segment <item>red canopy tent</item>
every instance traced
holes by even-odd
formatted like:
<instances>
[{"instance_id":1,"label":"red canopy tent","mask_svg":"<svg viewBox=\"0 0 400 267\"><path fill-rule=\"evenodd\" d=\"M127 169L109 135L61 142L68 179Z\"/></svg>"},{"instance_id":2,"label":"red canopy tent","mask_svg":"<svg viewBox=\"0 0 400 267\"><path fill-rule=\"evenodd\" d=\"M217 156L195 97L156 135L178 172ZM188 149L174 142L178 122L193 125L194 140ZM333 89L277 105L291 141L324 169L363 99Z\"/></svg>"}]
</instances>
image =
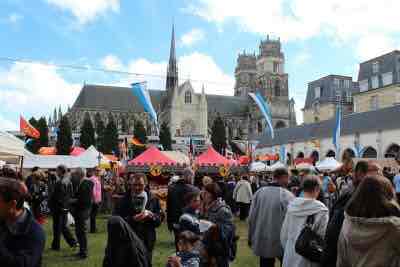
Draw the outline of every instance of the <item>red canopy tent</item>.
<instances>
[{"instance_id":1,"label":"red canopy tent","mask_svg":"<svg viewBox=\"0 0 400 267\"><path fill-rule=\"evenodd\" d=\"M209 165L233 165L237 162L236 161L227 159L216 151L214 149L212 146L209 146L207 150L197 157L195 161L195 164L200 166Z\"/></svg>"},{"instance_id":2,"label":"red canopy tent","mask_svg":"<svg viewBox=\"0 0 400 267\"><path fill-rule=\"evenodd\" d=\"M150 165L154 164L161 165L170 165L174 164L174 166L177 162L173 160L166 156L154 146L151 146L151 147L141 154L134 159L128 162L129 165Z\"/></svg>"},{"instance_id":3,"label":"red canopy tent","mask_svg":"<svg viewBox=\"0 0 400 267\"><path fill-rule=\"evenodd\" d=\"M81 147L73 147L71 152L70 153L71 156L78 156L84 152L85 152L85 149Z\"/></svg>"}]
</instances>

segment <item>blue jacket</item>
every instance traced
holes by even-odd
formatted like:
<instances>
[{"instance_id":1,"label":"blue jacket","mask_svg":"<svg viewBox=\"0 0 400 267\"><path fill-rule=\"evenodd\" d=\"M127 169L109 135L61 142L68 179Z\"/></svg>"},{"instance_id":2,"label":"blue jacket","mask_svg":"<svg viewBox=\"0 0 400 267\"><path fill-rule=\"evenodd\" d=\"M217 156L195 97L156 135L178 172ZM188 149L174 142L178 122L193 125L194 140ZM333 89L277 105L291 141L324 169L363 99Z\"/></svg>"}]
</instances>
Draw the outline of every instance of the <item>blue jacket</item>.
<instances>
[{"instance_id":1,"label":"blue jacket","mask_svg":"<svg viewBox=\"0 0 400 267\"><path fill-rule=\"evenodd\" d=\"M32 214L28 209L27 211L26 218L21 222L17 224L15 233L11 233L5 223L0 223L0 266L15 267L41 267L42 255L45 244L45 234L42 228L34 219Z\"/></svg>"}]
</instances>

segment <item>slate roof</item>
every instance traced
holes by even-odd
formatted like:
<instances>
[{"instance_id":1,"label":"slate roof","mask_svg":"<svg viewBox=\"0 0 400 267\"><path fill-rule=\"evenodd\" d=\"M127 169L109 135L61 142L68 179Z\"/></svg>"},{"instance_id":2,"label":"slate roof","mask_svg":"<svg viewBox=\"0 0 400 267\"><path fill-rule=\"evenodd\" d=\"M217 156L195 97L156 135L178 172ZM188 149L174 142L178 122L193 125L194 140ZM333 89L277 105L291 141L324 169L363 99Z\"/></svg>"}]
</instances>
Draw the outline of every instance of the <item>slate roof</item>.
<instances>
[{"instance_id":1,"label":"slate roof","mask_svg":"<svg viewBox=\"0 0 400 267\"><path fill-rule=\"evenodd\" d=\"M219 95L206 95L208 110L209 113L213 113L217 112L221 114L232 115L242 115L248 111L249 101L248 97L229 96Z\"/></svg>"},{"instance_id":2,"label":"slate roof","mask_svg":"<svg viewBox=\"0 0 400 267\"><path fill-rule=\"evenodd\" d=\"M349 80L351 81L349 91L353 94L359 92L358 83L352 82L352 77L347 76L335 75L328 75L317 80L313 81L308 84L307 94L304 108L307 109L311 108L314 101L316 101L315 96L315 87L321 87L322 91L318 101L320 104L329 103L333 102L336 98L336 90L333 79L335 78ZM348 88L337 88L342 91L342 96L345 97L345 91L348 91Z\"/></svg>"},{"instance_id":3,"label":"slate roof","mask_svg":"<svg viewBox=\"0 0 400 267\"><path fill-rule=\"evenodd\" d=\"M400 66L400 51L396 50L394 50L394 51L369 60L364 62L360 63L360 66L358 76L358 81L361 81L369 78L372 76L377 75L373 73L372 66L374 62L379 62L379 70L378 74L380 74L393 71L396 74ZM396 79L396 75L394 75L394 82L396 82L400 81L400 79Z\"/></svg>"},{"instance_id":4,"label":"slate roof","mask_svg":"<svg viewBox=\"0 0 400 267\"><path fill-rule=\"evenodd\" d=\"M72 107L74 109L87 109L113 111L134 112L143 112L143 109L129 87L106 86L102 85L90 85L88 84L83 86L80 93ZM206 95L209 113L218 112L221 114L232 115L239 115L246 112L250 100L246 97L241 97L217 95ZM149 90L150 95L153 104L156 109L160 107L167 94L167 91L155 90Z\"/></svg>"},{"instance_id":5,"label":"slate roof","mask_svg":"<svg viewBox=\"0 0 400 267\"><path fill-rule=\"evenodd\" d=\"M397 119L400 114L400 105L367 112L345 115L342 120L342 130L341 135L351 135L357 133L373 132L379 130L400 129L400 120ZM325 121L317 123L301 125L296 127L277 129L275 131L275 138L272 140L268 132L257 138L260 142L258 148L268 147L276 145L287 144L293 142L300 142L308 140L324 138L328 138L332 136L334 127L334 119Z\"/></svg>"},{"instance_id":6,"label":"slate roof","mask_svg":"<svg viewBox=\"0 0 400 267\"><path fill-rule=\"evenodd\" d=\"M72 108L81 109L98 109L110 111L140 112L144 111L142 106L141 106L129 87L104 86L102 85L84 85ZM154 90L149 90L150 96L152 100L153 105L157 110L161 102L162 98L166 95L166 91Z\"/></svg>"}]
</instances>

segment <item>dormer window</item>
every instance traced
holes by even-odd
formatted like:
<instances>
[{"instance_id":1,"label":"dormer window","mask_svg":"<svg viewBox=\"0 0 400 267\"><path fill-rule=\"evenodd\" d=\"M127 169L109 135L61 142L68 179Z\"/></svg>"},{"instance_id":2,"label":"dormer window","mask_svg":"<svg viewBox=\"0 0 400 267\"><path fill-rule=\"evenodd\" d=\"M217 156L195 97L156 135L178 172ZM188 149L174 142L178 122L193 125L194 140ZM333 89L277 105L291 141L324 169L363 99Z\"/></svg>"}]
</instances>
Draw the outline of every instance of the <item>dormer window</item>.
<instances>
[{"instance_id":1,"label":"dormer window","mask_svg":"<svg viewBox=\"0 0 400 267\"><path fill-rule=\"evenodd\" d=\"M315 87L314 91L315 89L315 99L322 97L321 96L321 87Z\"/></svg>"},{"instance_id":2,"label":"dormer window","mask_svg":"<svg viewBox=\"0 0 400 267\"><path fill-rule=\"evenodd\" d=\"M372 64L372 72L375 74L379 72L379 62L377 61L373 63Z\"/></svg>"},{"instance_id":3,"label":"dormer window","mask_svg":"<svg viewBox=\"0 0 400 267\"><path fill-rule=\"evenodd\" d=\"M190 91L186 91L185 94L185 104L191 104L192 102L192 95Z\"/></svg>"}]
</instances>

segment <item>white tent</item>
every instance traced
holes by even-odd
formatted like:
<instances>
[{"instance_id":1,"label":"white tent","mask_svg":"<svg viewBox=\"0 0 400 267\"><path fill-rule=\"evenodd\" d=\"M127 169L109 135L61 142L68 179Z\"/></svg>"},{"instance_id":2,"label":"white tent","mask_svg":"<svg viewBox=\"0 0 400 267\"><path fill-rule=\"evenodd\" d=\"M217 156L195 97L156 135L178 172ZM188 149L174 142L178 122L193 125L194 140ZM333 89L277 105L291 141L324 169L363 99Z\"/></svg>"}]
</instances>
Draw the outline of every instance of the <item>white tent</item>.
<instances>
[{"instance_id":1,"label":"white tent","mask_svg":"<svg viewBox=\"0 0 400 267\"><path fill-rule=\"evenodd\" d=\"M329 171L334 170L342 166L342 163L338 162L335 158L331 157L328 157L321 161L320 161L316 164L316 168L321 171Z\"/></svg>"},{"instance_id":2,"label":"white tent","mask_svg":"<svg viewBox=\"0 0 400 267\"><path fill-rule=\"evenodd\" d=\"M29 169L36 166L40 168L47 169L51 169L55 168L59 165L65 165L66 167L71 169L80 167L85 168L93 168L98 166L98 160L99 152L92 146L89 148L79 156L73 156L51 155L37 155L30 153L26 152L24 157L24 161L23 168Z\"/></svg>"},{"instance_id":3,"label":"white tent","mask_svg":"<svg viewBox=\"0 0 400 267\"><path fill-rule=\"evenodd\" d=\"M19 157L24 155L24 149L25 143L21 140L14 136L6 132L0 131L0 156L4 157L11 156L15 156Z\"/></svg>"},{"instance_id":4,"label":"white tent","mask_svg":"<svg viewBox=\"0 0 400 267\"><path fill-rule=\"evenodd\" d=\"M277 162L272 165L271 166L271 170L274 171L277 169L287 168L284 164L279 161Z\"/></svg>"},{"instance_id":5,"label":"white tent","mask_svg":"<svg viewBox=\"0 0 400 267\"><path fill-rule=\"evenodd\" d=\"M304 170L315 171L315 170L314 166L308 163L303 163L305 162L301 163L295 166L296 169L300 170Z\"/></svg>"},{"instance_id":6,"label":"white tent","mask_svg":"<svg viewBox=\"0 0 400 267\"><path fill-rule=\"evenodd\" d=\"M252 172L262 172L271 171L271 168L267 165L264 163L260 161L256 162L252 162L250 165L249 170Z\"/></svg>"}]
</instances>

